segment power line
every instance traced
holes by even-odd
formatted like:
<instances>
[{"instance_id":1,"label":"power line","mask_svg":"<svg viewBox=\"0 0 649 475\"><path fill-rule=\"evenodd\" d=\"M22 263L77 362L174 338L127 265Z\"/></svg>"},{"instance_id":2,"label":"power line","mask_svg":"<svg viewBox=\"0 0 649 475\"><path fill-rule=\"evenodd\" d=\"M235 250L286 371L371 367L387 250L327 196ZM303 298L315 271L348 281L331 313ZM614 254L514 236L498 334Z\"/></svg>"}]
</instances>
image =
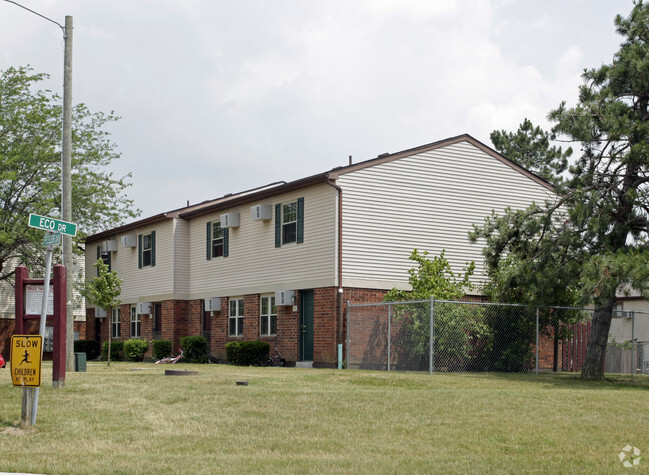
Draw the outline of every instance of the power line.
<instances>
[{"instance_id":1,"label":"power line","mask_svg":"<svg viewBox=\"0 0 649 475\"><path fill-rule=\"evenodd\" d=\"M66 32L65 27L54 20L51 19L41 14L22 5L12 0L3 0L9 3L11 3L32 13L55 24L60 27L63 32L65 37Z\"/></svg>"}]
</instances>

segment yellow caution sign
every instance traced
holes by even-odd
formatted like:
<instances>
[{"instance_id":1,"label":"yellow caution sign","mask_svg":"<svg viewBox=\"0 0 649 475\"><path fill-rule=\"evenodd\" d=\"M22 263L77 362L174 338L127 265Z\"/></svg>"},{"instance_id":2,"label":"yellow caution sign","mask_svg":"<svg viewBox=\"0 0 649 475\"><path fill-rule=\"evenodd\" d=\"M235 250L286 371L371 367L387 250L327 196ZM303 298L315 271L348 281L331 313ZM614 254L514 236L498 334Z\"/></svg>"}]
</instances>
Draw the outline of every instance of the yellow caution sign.
<instances>
[{"instance_id":1,"label":"yellow caution sign","mask_svg":"<svg viewBox=\"0 0 649 475\"><path fill-rule=\"evenodd\" d=\"M39 387L41 379L42 336L38 335L13 335L11 339L11 373L14 386L31 387Z\"/></svg>"}]
</instances>

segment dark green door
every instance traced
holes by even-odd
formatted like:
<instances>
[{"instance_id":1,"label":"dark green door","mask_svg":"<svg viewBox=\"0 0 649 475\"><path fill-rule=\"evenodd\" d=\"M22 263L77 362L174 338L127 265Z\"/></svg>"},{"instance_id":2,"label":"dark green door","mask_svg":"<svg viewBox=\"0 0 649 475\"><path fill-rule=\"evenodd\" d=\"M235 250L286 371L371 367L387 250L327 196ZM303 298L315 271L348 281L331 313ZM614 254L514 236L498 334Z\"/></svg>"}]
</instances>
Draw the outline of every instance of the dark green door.
<instances>
[{"instance_id":1,"label":"dark green door","mask_svg":"<svg viewBox=\"0 0 649 475\"><path fill-rule=\"evenodd\" d=\"M302 361L313 361L314 329L314 290L305 290L300 292L300 328L301 332L300 347L300 356Z\"/></svg>"}]
</instances>

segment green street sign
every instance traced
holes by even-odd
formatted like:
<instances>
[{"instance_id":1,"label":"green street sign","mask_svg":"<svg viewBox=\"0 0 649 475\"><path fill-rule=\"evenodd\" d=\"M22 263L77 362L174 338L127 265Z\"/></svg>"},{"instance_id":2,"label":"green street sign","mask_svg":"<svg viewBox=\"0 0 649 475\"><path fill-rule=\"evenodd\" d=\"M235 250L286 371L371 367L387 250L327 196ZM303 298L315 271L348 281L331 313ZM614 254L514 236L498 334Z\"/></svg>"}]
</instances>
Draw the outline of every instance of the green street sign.
<instances>
[{"instance_id":1,"label":"green street sign","mask_svg":"<svg viewBox=\"0 0 649 475\"><path fill-rule=\"evenodd\" d=\"M47 247L47 246L51 245L52 246L57 246L60 244L61 238L61 234L58 232L49 232L47 233L46 233L43 239L43 245Z\"/></svg>"},{"instance_id":2,"label":"green street sign","mask_svg":"<svg viewBox=\"0 0 649 475\"><path fill-rule=\"evenodd\" d=\"M73 223L70 223L52 218L31 214L29 216L29 226L35 228L42 229L48 231L52 231L71 236L76 236L77 230L77 225Z\"/></svg>"}]
</instances>

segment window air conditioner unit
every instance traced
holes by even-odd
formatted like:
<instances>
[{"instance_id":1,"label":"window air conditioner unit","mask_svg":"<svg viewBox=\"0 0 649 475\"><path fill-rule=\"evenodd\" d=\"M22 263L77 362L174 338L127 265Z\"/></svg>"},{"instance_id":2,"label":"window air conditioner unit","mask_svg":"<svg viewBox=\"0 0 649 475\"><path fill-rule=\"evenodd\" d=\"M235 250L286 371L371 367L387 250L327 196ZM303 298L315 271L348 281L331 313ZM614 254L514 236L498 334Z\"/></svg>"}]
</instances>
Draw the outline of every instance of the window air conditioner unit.
<instances>
[{"instance_id":1,"label":"window air conditioner unit","mask_svg":"<svg viewBox=\"0 0 649 475\"><path fill-rule=\"evenodd\" d=\"M102 251L105 252L116 252L118 248L118 242L115 238L110 240L104 241L102 244Z\"/></svg>"},{"instance_id":2,"label":"window air conditioner unit","mask_svg":"<svg viewBox=\"0 0 649 475\"><path fill-rule=\"evenodd\" d=\"M283 291L275 291L275 306L289 306L294 304L294 290L285 290Z\"/></svg>"},{"instance_id":3,"label":"window air conditioner unit","mask_svg":"<svg viewBox=\"0 0 649 475\"><path fill-rule=\"evenodd\" d=\"M139 315L144 314L148 314L149 316L152 312L151 311L152 306L150 302L145 302L141 303L137 303L137 314Z\"/></svg>"},{"instance_id":4,"label":"window air conditioner unit","mask_svg":"<svg viewBox=\"0 0 649 475\"><path fill-rule=\"evenodd\" d=\"M104 318L107 316L106 311L106 310L100 307L95 307L95 317L98 318Z\"/></svg>"},{"instance_id":5,"label":"window air conditioner unit","mask_svg":"<svg viewBox=\"0 0 649 475\"><path fill-rule=\"evenodd\" d=\"M272 219L272 206L269 204L260 204L251 207L251 218L253 221L257 221L261 220L264 221Z\"/></svg>"},{"instance_id":6,"label":"window air conditioner unit","mask_svg":"<svg viewBox=\"0 0 649 475\"><path fill-rule=\"evenodd\" d=\"M221 309L221 298L219 297L215 297L211 298L208 298L204 299L205 311L220 311Z\"/></svg>"},{"instance_id":7,"label":"window air conditioner unit","mask_svg":"<svg viewBox=\"0 0 649 475\"><path fill-rule=\"evenodd\" d=\"M240 223L240 214L237 212L229 212L231 213L221 214L220 217L220 222L221 228L234 228L239 227Z\"/></svg>"},{"instance_id":8,"label":"window air conditioner unit","mask_svg":"<svg viewBox=\"0 0 649 475\"><path fill-rule=\"evenodd\" d=\"M122 247L137 247L137 238L136 234L130 234L121 237L122 245Z\"/></svg>"},{"instance_id":9,"label":"window air conditioner unit","mask_svg":"<svg viewBox=\"0 0 649 475\"><path fill-rule=\"evenodd\" d=\"M630 311L621 311L620 313L622 318L631 319L632 317L632 312Z\"/></svg>"}]
</instances>

